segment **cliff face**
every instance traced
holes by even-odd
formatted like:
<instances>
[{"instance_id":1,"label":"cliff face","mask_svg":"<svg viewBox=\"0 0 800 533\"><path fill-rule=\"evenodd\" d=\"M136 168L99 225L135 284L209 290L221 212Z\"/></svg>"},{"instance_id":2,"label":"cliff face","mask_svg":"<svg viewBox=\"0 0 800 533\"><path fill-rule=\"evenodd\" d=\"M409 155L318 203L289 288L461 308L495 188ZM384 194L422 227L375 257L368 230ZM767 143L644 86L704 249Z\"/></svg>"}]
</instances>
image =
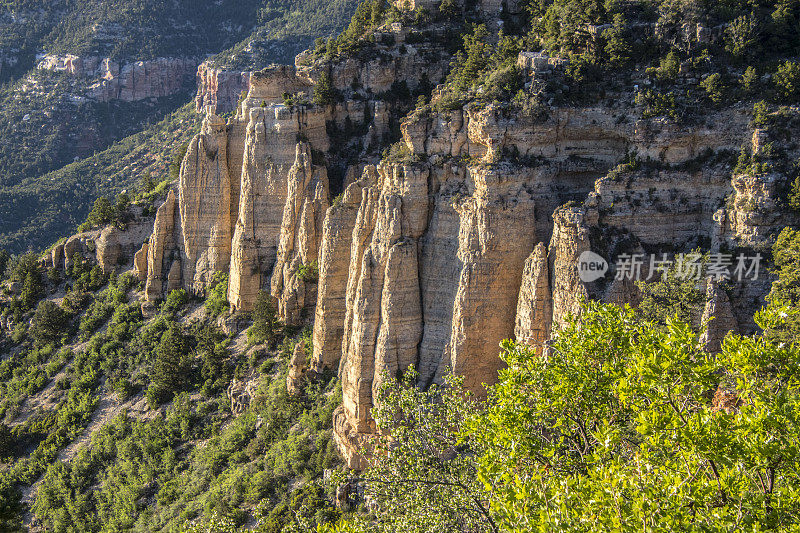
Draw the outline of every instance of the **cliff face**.
<instances>
[{"instance_id":1,"label":"cliff face","mask_svg":"<svg viewBox=\"0 0 800 533\"><path fill-rule=\"evenodd\" d=\"M195 106L198 113L206 110L213 114L221 114L235 111L241 95L249 90L251 72L239 72L215 68L207 62L203 62L198 66L196 75L197 83L197 93L195 99Z\"/></svg>"},{"instance_id":2,"label":"cliff face","mask_svg":"<svg viewBox=\"0 0 800 533\"><path fill-rule=\"evenodd\" d=\"M280 319L294 326L313 320L312 372L338 368L343 388L343 405L335 414L335 439L351 467L364 466L357 450L377 429L371 415L381 383L415 365L424 387L453 371L464 376L465 386L480 396L502 366L498 356L500 340L511 337L545 351L550 334L569 316L579 312L582 298L637 305L640 297L636 283L617 274L614 259L623 254L688 251L697 247L716 251L735 242L765 246L775 225L769 214L776 193L769 176L734 175L730 156L752 136L745 113L735 109L709 113L705 126L626 117L618 106L550 107L546 117L528 117L495 103L442 112L419 110L399 123L400 142L388 157L378 157L398 118L398 107L387 95L402 81L408 89L443 77L450 57L435 45L407 45L405 30L394 28L394 45L375 44L377 51L364 61L349 57L330 63L315 62L307 52L297 57L296 66L274 67L248 76L247 96L227 123L209 112L200 135L190 144L176 191L159 210L150 243L137 254L137 265L146 263L147 297L153 301L177 285L202 295L216 271L229 274L229 300L234 311L250 311L260 290L268 290L277 301ZM769 280L734 284L727 295L715 284L709 284L705 318L717 317L703 341L713 351L727 330L752 327L745 318ZM214 110L231 102L242 78L233 77L229 89L220 89L221 73L202 69L198 109ZM327 73L344 100L330 106L284 106L283 94L311 93L320 76ZM610 262L609 271L597 280L582 280L576 265L585 252L596 253ZM633 95L622 95L620 106L633 109ZM759 207L744 213L743 204Z\"/></svg>"},{"instance_id":3,"label":"cliff face","mask_svg":"<svg viewBox=\"0 0 800 533\"><path fill-rule=\"evenodd\" d=\"M123 63L96 56L81 57L69 54L62 56L47 54L38 57L37 69L64 73L77 78L85 78L89 84L84 96L102 102L117 100L132 102L153 98L167 97L184 91L191 86L192 77L197 68L198 62L190 58L157 58L152 60Z\"/></svg>"}]
</instances>

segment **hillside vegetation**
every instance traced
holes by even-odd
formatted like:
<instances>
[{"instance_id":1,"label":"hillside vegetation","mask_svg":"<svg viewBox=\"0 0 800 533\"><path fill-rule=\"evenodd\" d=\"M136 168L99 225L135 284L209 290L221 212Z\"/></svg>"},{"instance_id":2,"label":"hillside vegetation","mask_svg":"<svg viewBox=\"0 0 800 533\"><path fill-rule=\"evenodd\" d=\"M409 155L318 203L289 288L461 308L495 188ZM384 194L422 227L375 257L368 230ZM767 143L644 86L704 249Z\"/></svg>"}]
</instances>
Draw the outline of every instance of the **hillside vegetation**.
<instances>
[{"instance_id":1,"label":"hillside vegetation","mask_svg":"<svg viewBox=\"0 0 800 533\"><path fill-rule=\"evenodd\" d=\"M365 0L338 36L318 39L304 60L322 73L312 92L284 93L278 103L254 105L247 146L282 148L279 127L263 135L274 115L318 117L332 141L328 153L318 153L302 131L288 130L289 159L308 163L294 166L282 225L300 228L276 248L295 267L282 283L296 282L295 300L326 285L328 302L340 299L342 329L353 326L361 336L348 342L393 350L347 350L332 368L310 367L314 340L308 319L293 327L281 322L268 272L257 272L251 312L232 312L228 289L242 272L216 270L196 297L180 271L183 250L154 243L165 233L205 237L231 228L228 203L201 236L199 216L158 216L145 273L127 256L105 272L95 260L94 242L54 266L37 252L80 223L81 230L123 225L139 212L148 222L178 176L185 153L196 154L203 187L218 152L189 141L200 124L187 104L140 131L80 160L10 181L0 189L0 244L20 254L0 250L0 531L283 532L341 533L799 531L800 527L800 235L800 165L796 138L800 89L800 4L791 0L523 0L519 13L486 13L480 3L445 0L429 8L402 11L384 0ZM491 196L509 182L523 175L535 184L546 157L490 148L497 137L535 135L551 114L598 108L615 110L609 121L642 135L727 128L709 118L731 108L742 112L743 149L693 152L678 164L625 149L596 182L628 192L624 183L674 172L641 198L677 191L674 181L724 173L709 212L763 222L759 200L779 222L743 226L763 232L757 245L717 242L719 250L762 254L764 277L735 296L746 303L751 329L726 333L719 349L709 348L704 310L734 300L734 280L721 279L709 300L710 252L700 249L698 280L678 277L682 259L647 281L622 287L640 296L634 305L593 302L573 263L557 263L555 251L492 285L517 284L537 264L538 315L556 298L550 284L579 303L561 320L548 325L545 340L492 342L503 364L480 398L446 369L501 361L447 359L427 384L402 351L415 321L443 321L436 310L419 311L452 283L457 305L474 310L446 332L448 345L491 331L465 331L496 311L480 276L500 264L469 257L500 246L501 223L536 225L533 208L517 219L500 217L521 199L507 194L482 211ZM315 35L332 31L348 3L298 2L252 5L252 35L213 58L215 65L234 69L259 67ZM431 39L453 59L441 80L390 80L378 96L340 65L389 64ZM559 227L566 255L611 240L645 249L626 225L590 226L582 221ZM430 155L416 146L449 146L445 137L487 109L493 116L467 134L489 133L485 154ZM302 195L303 186L342 227L324 226L327 240L364 253L348 263L316 252L309 261L298 250L317 237L315 204ZM347 433L367 467L345 467L336 409L366 398L362 430ZM229 255L258 271L254 233L224 249L222 236L197 254ZM80 7L85 17L127 21L151 4L113 3ZM355 186L327 204L327 185L346 180L343 167L378 161ZM252 150L243 177L280 176L270 152ZM139 38L189 7L175 2L151 7ZM601 194L590 190L545 216L585 215ZM602 145L596 160L567 155L555 164L580 170L614 150ZM363 122L324 120L364 101ZM520 64L520 52L547 62L546 76ZM462 242L431 250L430 243L453 228ZM381 136L367 130L379 102L386 115ZM754 178L750 197L737 199L736 178ZM457 256L458 268L440 267L425 254ZM613 212L614 203L595 209L631 221L637 210ZM215 22L232 25L246 15L238 7ZM538 234L523 254L549 253ZM212 190L190 184L183 193L215 198ZM344 87L333 85L337 67L349 74ZM197 10L211 18L225 1ZM429 117L417 136L400 137ZM580 134L597 125L588 113ZM152 298L143 279L159 283ZM0 3L29 10L32 2ZM688 242L667 242L677 254ZM395 43L394 23L406 34ZM628 301L620 288L612 302Z\"/></svg>"},{"instance_id":2,"label":"hillside vegetation","mask_svg":"<svg viewBox=\"0 0 800 533\"><path fill-rule=\"evenodd\" d=\"M122 154L139 154L143 159L132 167L138 169L152 164L147 158L166 148L174 140L183 145L194 130L190 127L182 129L187 137L183 140L160 137L158 145L141 139L157 137L165 126L160 121L190 120L188 115L178 109L188 101L195 90L194 77L174 96L130 102L116 100L101 103L85 96L89 86L98 80L35 69L35 54L46 54L108 57L122 64L164 57L191 58L198 63L211 54L220 54L217 63L224 67L244 70L261 68L273 62L288 62L317 38L335 33L347 22L355 2L342 0L334 3L306 0L289 3L265 1L231 2L166 2L157 0L100 2L12 0L0 3L0 82L5 82L0 89L0 208L0 246L16 252L38 249L73 231L97 195L118 192L138 181L138 176L119 179L108 154L115 154L115 164ZM77 168L90 175L76 184L74 178Z\"/></svg>"}]
</instances>

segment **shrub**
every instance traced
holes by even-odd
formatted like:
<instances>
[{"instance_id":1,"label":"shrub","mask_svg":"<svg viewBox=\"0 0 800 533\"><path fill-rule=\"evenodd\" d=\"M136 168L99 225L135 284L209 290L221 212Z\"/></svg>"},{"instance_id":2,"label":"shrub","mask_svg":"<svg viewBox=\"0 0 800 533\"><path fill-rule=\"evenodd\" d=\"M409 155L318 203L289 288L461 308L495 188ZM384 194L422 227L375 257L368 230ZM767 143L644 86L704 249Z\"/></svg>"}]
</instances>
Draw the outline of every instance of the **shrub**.
<instances>
[{"instance_id":1,"label":"shrub","mask_svg":"<svg viewBox=\"0 0 800 533\"><path fill-rule=\"evenodd\" d=\"M660 62L657 72L658 79L664 82L672 82L676 80L680 67L680 58L675 51L670 51Z\"/></svg>"},{"instance_id":2,"label":"shrub","mask_svg":"<svg viewBox=\"0 0 800 533\"><path fill-rule=\"evenodd\" d=\"M205 303L206 310L209 315L213 317L218 317L229 309L230 305L227 298L228 288L228 274L217 271L214 276L210 290Z\"/></svg>"},{"instance_id":3,"label":"shrub","mask_svg":"<svg viewBox=\"0 0 800 533\"><path fill-rule=\"evenodd\" d=\"M68 316L66 312L55 303L49 300L44 300L38 305L32 321L31 330L31 334L37 346L42 346L58 340L64 335L68 320Z\"/></svg>"},{"instance_id":4,"label":"shrub","mask_svg":"<svg viewBox=\"0 0 800 533\"><path fill-rule=\"evenodd\" d=\"M767 126L769 123L769 107L767 103L763 100L754 104L753 111L753 115L752 122L753 126L761 128Z\"/></svg>"},{"instance_id":5,"label":"shrub","mask_svg":"<svg viewBox=\"0 0 800 533\"><path fill-rule=\"evenodd\" d=\"M183 160L188 149L188 143L184 143L184 144L180 146L176 152L170 165L170 179L173 181L177 180L179 177L182 164Z\"/></svg>"},{"instance_id":6,"label":"shrub","mask_svg":"<svg viewBox=\"0 0 800 533\"><path fill-rule=\"evenodd\" d=\"M163 335L154 353L154 359L150 373L151 384L147 392L148 401L153 405L158 405L170 399L174 393L180 391L188 383L189 357L189 340L182 332L178 326L172 325Z\"/></svg>"},{"instance_id":7,"label":"shrub","mask_svg":"<svg viewBox=\"0 0 800 533\"><path fill-rule=\"evenodd\" d=\"M800 96L800 64L792 61L786 61L779 66L777 71L774 76L774 82L779 95L783 100L793 100Z\"/></svg>"},{"instance_id":8,"label":"shrub","mask_svg":"<svg viewBox=\"0 0 800 533\"><path fill-rule=\"evenodd\" d=\"M404 141L398 141L383 151L382 157L384 161L394 164L412 163L416 161L416 158L412 151Z\"/></svg>"},{"instance_id":9,"label":"shrub","mask_svg":"<svg viewBox=\"0 0 800 533\"><path fill-rule=\"evenodd\" d=\"M720 73L713 73L700 82L700 87L704 89L708 98L715 104L719 104L723 101L725 94L725 89Z\"/></svg>"},{"instance_id":10,"label":"shrub","mask_svg":"<svg viewBox=\"0 0 800 533\"><path fill-rule=\"evenodd\" d=\"M300 265L297 270L296 275L300 280L308 282L312 282L317 281L319 274L318 268L318 264L316 260L311 261Z\"/></svg>"},{"instance_id":11,"label":"shrub","mask_svg":"<svg viewBox=\"0 0 800 533\"><path fill-rule=\"evenodd\" d=\"M740 79L740 83L742 88L746 94L751 94L755 92L758 87L759 79L756 69L752 66L748 66Z\"/></svg>"},{"instance_id":12,"label":"shrub","mask_svg":"<svg viewBox=\"0 0 800 533\"><path fill-rule=\"evenodd\" d=\"M636 98L636 104L644 107L642 114L643 118L647 118L659 116L666 116L677 120L677 113L675 99L674 95L669 93L665 94L648 89L637 93Z\"/></svg>"},{"instance_id":13,"label":"shrub","mask_svg":"<svg viewBox=\"0 0 800 533\"><path fill-rule=\"evenodd\" d=\"M188 295L184 289L177 289L172 291L171 291L161 306L161 311L165 313L173 314L177 312L188 303L189 299Z\"/></svg>"}]
</instances>

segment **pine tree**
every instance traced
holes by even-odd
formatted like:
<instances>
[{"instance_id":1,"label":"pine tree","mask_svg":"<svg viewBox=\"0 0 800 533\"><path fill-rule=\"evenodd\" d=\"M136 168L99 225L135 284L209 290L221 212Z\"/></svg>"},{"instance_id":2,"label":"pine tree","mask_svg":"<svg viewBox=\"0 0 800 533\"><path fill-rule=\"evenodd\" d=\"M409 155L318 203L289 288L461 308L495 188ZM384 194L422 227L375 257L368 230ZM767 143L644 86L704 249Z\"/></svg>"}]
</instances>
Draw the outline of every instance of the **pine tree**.
<instances>
[{"instance_id":1,"label":"pine tree","mask_svg":"<svg viewBox=\"0 0 800 533\"><path fill-rule=\"evenodd\" d=\"M159 344L154 353L154 359L150 376L151 386L148 392L148 398L151 403L159 404L169 400L174 393L182 389L186 383L186 363L189 346L188 340L183 334L178 326L172 325L163 335Z\"/></svg>"},{"instance_id":2,"label":"pine tree","mask_svg":"<svg viewBox=\"0 0 800 533\"><path fill-rule=\"evenodd\" d=\"M53 301L45 300L38 305L32 321L31 335L37 345L42 346L58 340L62 335L67 324L68 318L67 313Z\"/></svg>"},{"instance_id":3,"label":"pine tree","mask_svg":"<svg viewBox=\"0 0 800 533\"><path fill-rule=\"evenodd\" d=\"M325 106L335 104L337 94L330 77L327 73L323 73L320 77L314 88L314 95L313 100L316 105Z\"/></svg>"},{"instance_id":4,"label":"pine tree","mask_svg":"<svg viewBox=\"0 0 800 533\"><path fill-rule=\"evenodd\" d=\"M280 325L274 305L271 296L263 290L258 293L253 313L253 324L248 331L248 339L253 343L272 343L280 331Z\"/></svg>"}]
</instances>

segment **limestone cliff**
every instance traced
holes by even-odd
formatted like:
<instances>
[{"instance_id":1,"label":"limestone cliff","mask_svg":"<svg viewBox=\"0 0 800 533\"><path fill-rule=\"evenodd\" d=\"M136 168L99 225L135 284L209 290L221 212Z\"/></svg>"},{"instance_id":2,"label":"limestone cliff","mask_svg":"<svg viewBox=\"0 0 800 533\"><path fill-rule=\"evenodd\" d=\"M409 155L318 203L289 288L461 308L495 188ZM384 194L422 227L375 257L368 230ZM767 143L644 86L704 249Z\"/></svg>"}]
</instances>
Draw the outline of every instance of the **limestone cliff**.
<instances>
[{"instance_id":1,"label":"limestone cliff","mask_svg":"<svg viewBox=\"0 0 800 533\"><path fill-rule=\"evenodd\" d=\"M242 72L219 69L214 67L208 62L203 62L198 66L196 75L197 83L197 91L195 99L195 106L198 113L206 111L215 114L222 114L231 112L236 110L241 95L249 90L251 72Z\"/></svg>"},{"instance_id":2,"label":"limestone cliff","mask_svg":"<svg viewBox=\"0 0 800 533\"><path fill-rule=\"evenodd\" d=\"M192 77L197 69L198 61L191 58L157 58L152 60L121 63L108 58L92 56L58 55L47 54L37 57L37 69L64 73L73 77L87 79L89 84L85 96L94 100L105 102L116 100L131 102L154 98L167 97L187 90L191 85Z\"/></svg>"},{"instance_id":3,"label":"limestone cliff","mask_svg":"<svg viewBox=\"0 0 800 533\"><path fill-rule=\"evenodd\" d=\"M510 337L544 351L551 334L570 315L579 313L582 298L636 306L640 298L638 284L620 273L614 260L623 254L678 253L698 248L718 251L735 246L766 246L778 225L777 177L734 169L733 158L743 142L755 143L747 114L737 107L709 111L702 125L625 115L621 109L636 110L635 94L622 94L614 105L549 105L544 113L526 114L498 102L456 108L425 105L408 115L410 96L397 96L442 80L451 58L433 38L422 43L406 28L393 24L376 30L369 54L321 60L310 52L298 55L294 66L276 66L250 75L236 114L225 123L211 111L230 104L242 78L232 77L230 89L220 89L221 73L201 68L197 108L207 110L202 132L189 146L175 191L159 209L150 242L137 253L136 268L146 279L148 300L160 299L169 289L181 286L193 294L202 295L217 272L228 273L231 310L250 311L260 290L272 293L282 321L299 327L313 319L313 344L293 357L291 386L295 389L308 373L339 370L344 402L334 415L334 437L350 467L365 465L357 450L377 429L371 415L381 383L414 365L423 388L452 371L463 376L465 385L480 397L503 365L498 355L500 341ZM769 279L731 282L727 292L709 283L705 318L715 317L702 342L713 351L727 331L754 327L745 318L763 295ZM566 60L523 51L518 61L531 87L542 73L564 67ZM608 260L608 272L594 280L582 279L576 265L586 251ZM336 94L328 105L309 102L318 81L327 74ZM649 266L643 264L640 279L652 278ZM397 142L383 156L379 152L396 138ZM443 34L441 25L430 30L432 36ZM443 95L433 90L434 105ZM492 1L484 9L500 9Z\"/></svg>"}]
</instances>

